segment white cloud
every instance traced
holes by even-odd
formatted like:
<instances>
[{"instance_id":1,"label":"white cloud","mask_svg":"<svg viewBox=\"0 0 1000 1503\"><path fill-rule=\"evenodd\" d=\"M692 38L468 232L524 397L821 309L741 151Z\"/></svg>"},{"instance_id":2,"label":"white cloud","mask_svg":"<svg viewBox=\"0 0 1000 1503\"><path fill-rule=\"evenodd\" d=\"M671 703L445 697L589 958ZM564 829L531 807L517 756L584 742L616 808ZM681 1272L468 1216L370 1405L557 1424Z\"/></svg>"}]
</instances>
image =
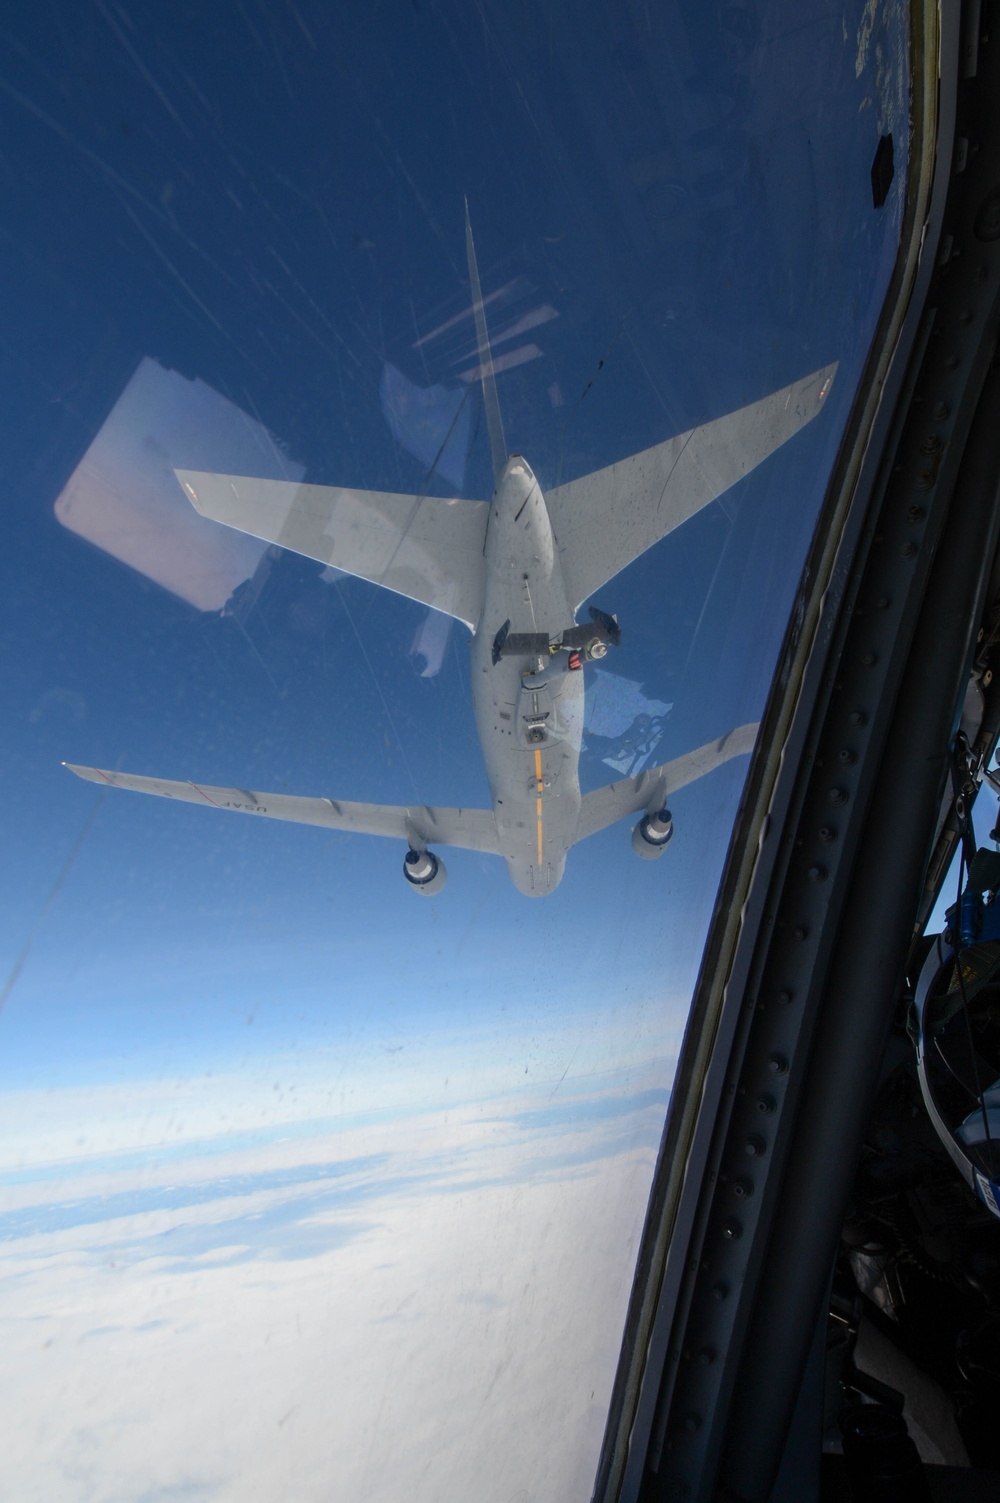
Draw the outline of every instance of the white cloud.
<instances>
[{"instance_id":1,"label":"white cloud","mask_svg":"<svg viewBox=\"0 0 1000 1503\"><path fill-rule=\"evenodd\" d=\"M574 1096L555 1086L444 1111L426 1111L140 1169L90 1168L85 1176L20 1186L11 1200L0 1289L0 1330L7 1374L5 1475L19 1500L211 1499L213 1503L268 1503L275 1498L397 1502L586 1500L592 1484L663 1109L659 1096L629 1093L665 1083L663 1064L631 1082L594 1078Z\"/></svg>"}]
</instances>

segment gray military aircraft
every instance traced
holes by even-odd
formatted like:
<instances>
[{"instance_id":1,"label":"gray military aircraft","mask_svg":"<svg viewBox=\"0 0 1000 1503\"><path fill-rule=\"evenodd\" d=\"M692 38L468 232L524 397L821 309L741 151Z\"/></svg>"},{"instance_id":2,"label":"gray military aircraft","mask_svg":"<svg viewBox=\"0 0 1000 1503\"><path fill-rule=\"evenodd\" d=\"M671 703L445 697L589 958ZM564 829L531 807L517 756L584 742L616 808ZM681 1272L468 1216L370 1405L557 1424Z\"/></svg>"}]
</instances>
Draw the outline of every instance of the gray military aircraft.
<instances>
[{"instance_id":1,"label":"gray military aircraft","mask_svg":"<svg viewBox=\"0 0 1000 1503\"><path fill-rule=\"evenodd\" d=\"M507 453L467 204L466 245L482 387L495 484L491 503L183 471L175 472L187 496L202 515L373 582L455 617L472 629L472 696L492 799L492 809L391 806L221 788L65 764L82 779L271 818L405 839L404 876L415 892L431 896L444 886L447 870L430 845L447 845L503 856L514 885L529 897L549 894L561 880L570 847L628 814L642 813L631 839L640 857L661 856L673 832L667 797L733 757L751 752L758 726L749 724L661 766L581 795L579 765L583 726L584 664L621 642L617 618L591 607L589 624L577 624L576 613L593 592L766 459L818 413L835 375L835 362L753 404L544 493L525 458Z\"/></svg>"}]
</instances>

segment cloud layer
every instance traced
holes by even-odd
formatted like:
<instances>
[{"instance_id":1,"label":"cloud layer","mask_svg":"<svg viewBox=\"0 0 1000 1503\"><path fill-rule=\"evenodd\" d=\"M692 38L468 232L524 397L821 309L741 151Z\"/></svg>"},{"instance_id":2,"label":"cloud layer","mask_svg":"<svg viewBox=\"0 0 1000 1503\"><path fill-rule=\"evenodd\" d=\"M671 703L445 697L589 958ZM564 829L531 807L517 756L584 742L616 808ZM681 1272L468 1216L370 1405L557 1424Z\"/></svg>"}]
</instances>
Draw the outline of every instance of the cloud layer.
<instances>
[{"instance_id":1,"label":"cloud layer","mask_svg":"<svg viewBox=\"0 0 1000 1503\"><path fill-rule=\"evenodd\" d=\"M506 1503L585 1499L590 1496L669 1078L664 1063L647 1073L578 1079L572 1096L556 1084L457 1108L390 1113L369 1121L272 1130L251 1146L222 1139L175 1156L137 1154L33 1171L8 1185L0 1214L0 1330L7 1374L5 1472L13 1497L103 1503L132 1500L360 1500Z\"/></svg>"}]
</instances>

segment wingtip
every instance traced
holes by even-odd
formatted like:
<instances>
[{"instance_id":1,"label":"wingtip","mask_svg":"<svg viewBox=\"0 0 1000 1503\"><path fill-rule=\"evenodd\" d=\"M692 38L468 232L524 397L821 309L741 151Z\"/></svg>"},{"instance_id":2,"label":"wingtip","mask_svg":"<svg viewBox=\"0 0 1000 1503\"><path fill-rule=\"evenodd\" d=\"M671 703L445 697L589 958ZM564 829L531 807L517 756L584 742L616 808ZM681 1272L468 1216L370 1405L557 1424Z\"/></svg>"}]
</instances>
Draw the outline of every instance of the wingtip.
<instances>
[{"instance_id":1,"label":"wingtip","mask_svg":"<svg viewBox=\"0 0 1000 1503\"><path fill-rule=\"evenodd\" d=\"M62 761L61 765L82 780L94 782L111 782L110 778L99 769Z\"/></svg>"},{"instance_id":2,"label":"wingtip","mask_svg":"<svg viewBox=\"0 0 1000 1503\"><path fill-rule=\"evenodd\" d=\"M189 502L201 513L202 509L194 483L197 478L197 473L179 469L174 469L173 474Z\"/></svg>"}]
</instances>

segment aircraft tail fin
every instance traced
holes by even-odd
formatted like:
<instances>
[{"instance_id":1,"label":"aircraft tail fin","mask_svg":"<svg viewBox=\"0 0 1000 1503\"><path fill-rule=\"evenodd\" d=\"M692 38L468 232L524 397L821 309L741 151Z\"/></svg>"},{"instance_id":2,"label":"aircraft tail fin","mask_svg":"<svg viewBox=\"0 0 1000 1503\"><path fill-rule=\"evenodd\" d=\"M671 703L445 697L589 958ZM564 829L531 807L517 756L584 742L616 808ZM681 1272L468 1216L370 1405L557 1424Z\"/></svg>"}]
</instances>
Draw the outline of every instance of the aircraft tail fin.
<instances>
[{"instance_id":1,"label":"aircraft tail fin","mask_svg":"<svg viewBox=\"0 0 1000 1503\"><path fill-rule=\"evenodd\" d=\"M489 436L494 483L498 482L508 456L503 430L485 314L477 265L467 199L465 205L466 245L469 275L473 301L480 375Z\"/></svg>"}]
</instances>

